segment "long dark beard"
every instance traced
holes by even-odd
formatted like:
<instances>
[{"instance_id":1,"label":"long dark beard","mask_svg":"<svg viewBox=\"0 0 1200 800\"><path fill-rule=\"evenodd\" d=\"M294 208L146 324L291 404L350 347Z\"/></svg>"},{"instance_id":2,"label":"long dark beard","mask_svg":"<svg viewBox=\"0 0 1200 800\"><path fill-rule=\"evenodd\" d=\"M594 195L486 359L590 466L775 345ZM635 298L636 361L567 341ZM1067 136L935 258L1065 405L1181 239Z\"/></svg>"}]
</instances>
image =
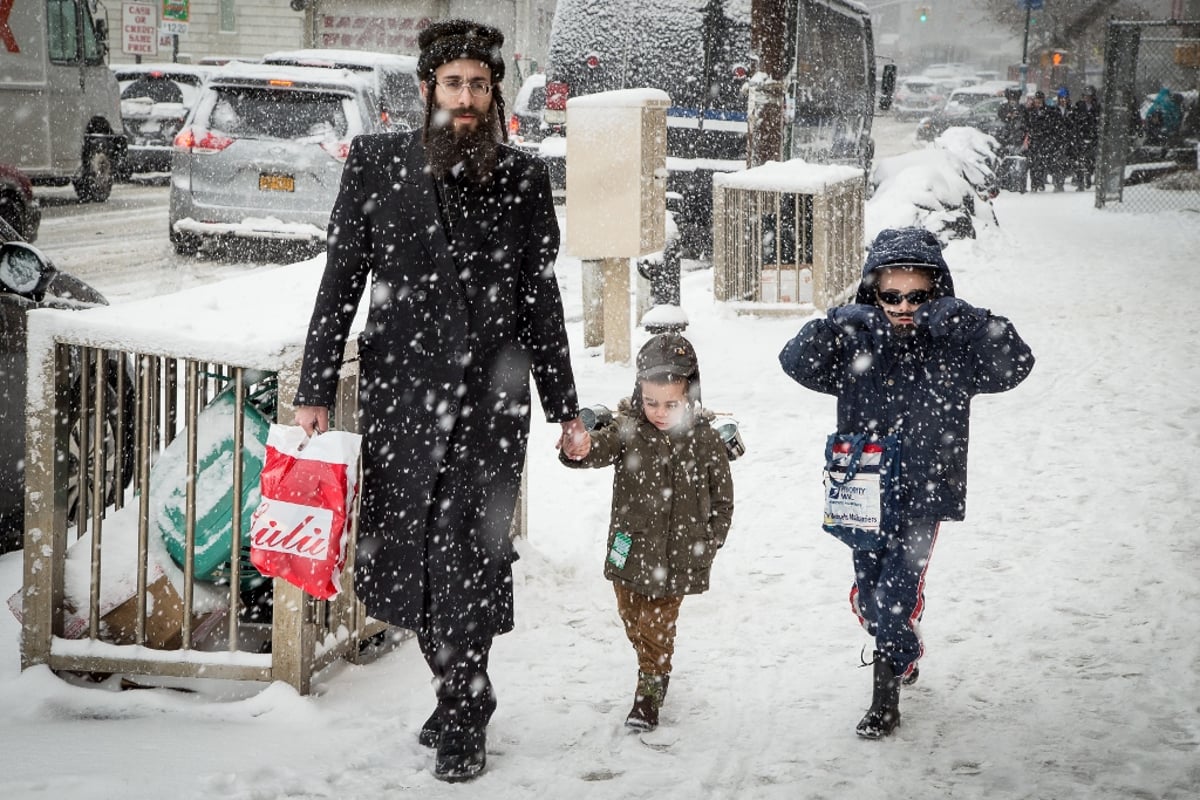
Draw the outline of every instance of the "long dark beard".
<instances>
[{"instance_id":1,"label":"long dark beard","mask_svg":"<svg viewBox=\"0 0 1200 800\"><path fill-rule=\"evenodd\" d=\"M499 149L499 138L496 133L496 110L493 104L486 116L477 118L477 123L473 128L460 132L455 130L451 118L445 113L431 108L429 120L425 128L423 139L430 171L436 178L442 178L461 167L462 173L470 180L477 183L484 183L490 180L498 159ZM442 117L446 123L441 124Z\"/></svg>"}]
</instances>

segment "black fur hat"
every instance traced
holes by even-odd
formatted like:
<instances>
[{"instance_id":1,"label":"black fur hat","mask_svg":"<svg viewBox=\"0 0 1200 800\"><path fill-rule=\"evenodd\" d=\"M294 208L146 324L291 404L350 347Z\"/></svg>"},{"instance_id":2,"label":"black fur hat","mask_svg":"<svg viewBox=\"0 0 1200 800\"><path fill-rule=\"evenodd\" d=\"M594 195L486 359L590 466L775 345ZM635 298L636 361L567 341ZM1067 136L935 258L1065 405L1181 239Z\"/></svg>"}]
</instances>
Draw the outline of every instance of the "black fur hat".
<instances>
[{"instance_id":1,"label":"black fur hat","mask_svg":"<svg viewBox=\"0 0 1200 800\"><path fill-rule=\"evenodd\" d=\"M418 40L420 51L418 62L418 75L423 82L432 79L437 68L451 61L462 58L477 59L490 67L492 83L501 83L505 73L505 64L501 49L505 36L496 28L467 20L455 19L434 22L419 33Z\"/></svg>"}]
</instances>

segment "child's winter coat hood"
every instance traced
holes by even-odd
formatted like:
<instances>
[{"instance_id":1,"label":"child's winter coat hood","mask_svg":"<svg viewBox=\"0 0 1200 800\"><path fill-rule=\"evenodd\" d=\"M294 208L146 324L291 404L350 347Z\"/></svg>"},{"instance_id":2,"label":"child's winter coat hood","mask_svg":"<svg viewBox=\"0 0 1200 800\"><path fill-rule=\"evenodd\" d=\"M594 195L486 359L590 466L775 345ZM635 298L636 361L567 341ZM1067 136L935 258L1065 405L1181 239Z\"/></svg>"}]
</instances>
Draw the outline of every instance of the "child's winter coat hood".
<instances>
[{"instance_id":1,"label":"child's winter coat hood","mask_svg":"<svg viewBox=\"0 0 1200 800\"><path fill-rule=\"evenodd\" d=\"M875 305L875 288L879 280L878 272L885 267L917 267L928 271L933 275L933 297L955 296L953 284L948 266L942 255L942 246L936 235L922 228L904 228L900 229L885 229L877 235L870 248L856 295L855 302L860 304Z\"/></svg>"}]
</instances>

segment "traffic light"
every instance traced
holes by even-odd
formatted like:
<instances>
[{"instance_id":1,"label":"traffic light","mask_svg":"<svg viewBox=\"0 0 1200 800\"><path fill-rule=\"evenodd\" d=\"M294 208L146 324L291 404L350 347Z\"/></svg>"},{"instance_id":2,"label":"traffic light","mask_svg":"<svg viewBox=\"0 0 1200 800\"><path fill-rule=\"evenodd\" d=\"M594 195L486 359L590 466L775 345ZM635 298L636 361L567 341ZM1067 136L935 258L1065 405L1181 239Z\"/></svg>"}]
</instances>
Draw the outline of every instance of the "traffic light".
<instances>
[{"instance_id":1,"label":"traffic light","mask_svg":"<svg viewBox=\"0 0 1200 800\"><path fill-rule=\"evenodd\" d=\"M920 23L924 23L928 21L930 11L930 7L922 5L917 7L916 11L917 11L918 20Z\"/></svg>"}]
</instances>

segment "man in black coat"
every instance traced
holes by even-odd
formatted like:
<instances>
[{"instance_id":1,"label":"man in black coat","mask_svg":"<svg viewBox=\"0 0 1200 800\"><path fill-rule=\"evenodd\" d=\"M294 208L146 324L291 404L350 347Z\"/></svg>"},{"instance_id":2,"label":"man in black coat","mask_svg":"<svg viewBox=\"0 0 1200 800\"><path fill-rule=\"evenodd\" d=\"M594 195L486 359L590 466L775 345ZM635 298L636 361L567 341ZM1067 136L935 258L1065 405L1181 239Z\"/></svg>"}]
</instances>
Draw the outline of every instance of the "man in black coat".
<instances>
[{"instance_id":1,"label":"man in black coat","mask_svg":"<svg viewBox=\"0 0 1200 800\"><path fill-rule=\"evenodd\" d=\"M361 297L370 282L369 314L359 342L363 491L356 556L356 591L371 616L414 631L434 677L438 706L420 731L420 742L438 748L434 775L445 780L467 780L481 773L486 763L486 726L496 705L486 667L492 638L513 628L511 527L525 455L531 404L529 375L532 370L547 421L562 424L560 444L569 455L579 454L586 437L579 415L560 294L553 269L560 241L546 167L538 160L504 144L502 33L493 28L460 19L433 23L420 34L419 76L427 113L422 133L361 136L354 139L330 221L327 264L311 320L297 397L296 423L311 431L326 430L346 338Z\"/></svg>"},{"instance_id":2,"label":"man in black coat","mask_svg":"<svg viewBox=\"0 0 1200 800\"><path fill-rule=\"evenodd\" d=\"M1010 390L1026 378L1034 364L1033 354L1008 320L958 298L937 237L923 229L882 230L872 245L854 302L830 310L827 317L809 321L778 356L785 373L808 389L837 396L837 433L899 438L899 477L882 548L853 550L855 578L851 593L851 607L875 641L873 694L870 708L855 729L859 736L874 739L889 735L899 723L899 684L915 681L918 661L924 651L917 624L924 610L924 580L941 521L965 518L970 406L974 395Z\"/></svg>"},{"instance_id":3,"label":"man in black coat","mask_svg":"<svg viewBox=\"0 0 1200 800\"><path fill-rule=\"evenodd\" d=\"M1028 149L1030 162L1030 191L1041 191L1045 189L1046 177L1054 170L1056 153L1059 140L1057 123L1060 119L1053 110L1046 106L1044 92L1036 91L1026 111L1025 128L1029 143Z\"/></svg>"},{"instance_id":4,"label":"man in black coat","mask_svg":"<svg viewBox=\"0 0 1200 800\"><path fill-rule=\"evenodd\" d=\"M1050 108L1050 116L1053 122L1052 128L1054 141L1051 165L1054 191L1063 192L1068 175L1074 172L1074 164L1076 132L1072 116L1073 112L1069 91L1065 86L1058 89L1056 95L1056 104Z\"/></svg>"},{"instance_id":5,"label":"man in black coat","mask_svg":"<svg viewBox=\"0 0 1200 800\"><path fill-rule=\"evenodd\" d=\"M1074 133L1075 151L1075 179L1076 191L1084 191L1092 186L1096 159L1101 111L1095 87L1088 85L1084 90L1082 99L1076 103L1071 118Z\"/></svg>"}]
</instances>

